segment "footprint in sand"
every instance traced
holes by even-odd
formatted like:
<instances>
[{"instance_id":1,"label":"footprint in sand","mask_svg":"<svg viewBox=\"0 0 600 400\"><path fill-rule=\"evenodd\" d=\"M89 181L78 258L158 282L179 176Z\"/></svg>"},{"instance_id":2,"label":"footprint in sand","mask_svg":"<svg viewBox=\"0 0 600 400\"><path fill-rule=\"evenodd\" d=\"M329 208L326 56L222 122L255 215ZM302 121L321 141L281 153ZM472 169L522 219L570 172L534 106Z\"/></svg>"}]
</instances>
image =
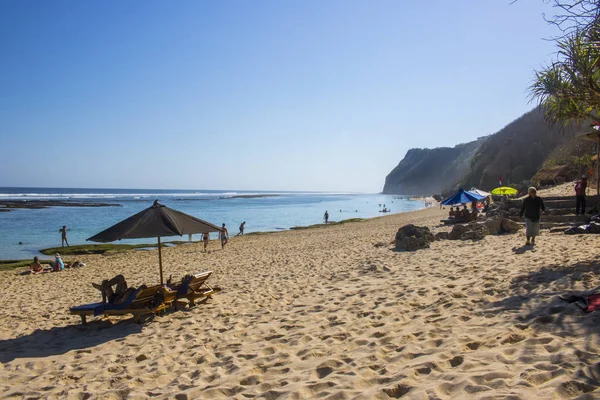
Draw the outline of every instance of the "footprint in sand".
<instances>
[{"instance_id":1,"label":"footprint in sand","mask_svg":"<svg viewBox=\"0 0 600 400\"><path fill-rule=\"evenodd\" d=\"M414 388L412 387L404 384L400 384L392 388L387 389L383 389L383 392L388 396L392 398L400 398L407 394L408 393Z\"/></svg>"},{"instance_id":2,"label":"footprint in sand","mask_svg":"<svg viewBox=\"0 0 600 400\"><path fill-rule=\"evenodd\" d=\"M478 349L481 345L481 343L479 342L470 342L472 343L467 343L466 346L469 350L473 350L473 351Z\"/></svg>"},{"instance_id":3,"label":"footprint in sand","mask_svg":"<svg viewBox=\"0 0 600 400\"><path fill-rule=\"evenodd\" d=\"M461 356L457 356L449 360L449 362L452 368L454 368L461 365L464 362L464 358Z\"/></svg>"}]
</instances>

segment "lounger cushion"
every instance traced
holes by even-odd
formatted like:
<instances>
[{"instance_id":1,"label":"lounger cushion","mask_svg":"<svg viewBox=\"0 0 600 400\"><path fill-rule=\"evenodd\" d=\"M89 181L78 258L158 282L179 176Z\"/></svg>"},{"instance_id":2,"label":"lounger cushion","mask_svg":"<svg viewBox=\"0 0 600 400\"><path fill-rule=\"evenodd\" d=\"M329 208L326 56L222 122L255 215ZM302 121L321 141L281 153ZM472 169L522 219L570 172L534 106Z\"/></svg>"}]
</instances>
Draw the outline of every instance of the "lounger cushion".
<instances>
[{"instance_id":1,"label":"lounger cushion","mask_svg":"<svg viewBox=\"0 0 600 400\"><path fill-rule=\"evenodd\" d=\"M131 293L127 300L120 304L101 303L94 303L73 307L69 310L73 312L93 311L95 317L108 311L113 310L120 310L127 309L134 301L142 288L138 288L135 292Z\"/></svg>"}]
</instances>

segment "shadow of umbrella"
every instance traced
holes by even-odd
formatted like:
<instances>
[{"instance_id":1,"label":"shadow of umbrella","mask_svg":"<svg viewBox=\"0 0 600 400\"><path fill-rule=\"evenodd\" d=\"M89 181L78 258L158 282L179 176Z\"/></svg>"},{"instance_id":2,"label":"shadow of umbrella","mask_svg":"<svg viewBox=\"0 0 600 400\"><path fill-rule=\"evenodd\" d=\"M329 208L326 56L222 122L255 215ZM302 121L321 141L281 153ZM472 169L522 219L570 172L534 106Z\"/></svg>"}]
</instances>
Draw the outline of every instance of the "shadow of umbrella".
<instances>
[{"instance_id":1,"label":"shadow of umbrella","mask_svg":"<svg viewBox=\"0 0 600 400\"><path fill-rule=\"evenodd\" d=\"M141 333L144 325L136 324L128 320L125 320L116 324L112 324L108 321L102 321L93 328L72 325L60 327L54 327L48 330L36 330L30 334L11 339L0 340L0 363L7 363L18 358L37 358L63 354L73 350L79 350L89 348L117 339L123 338L131 334ZM114 325L119 325L119 329L107 329ZM81 335L81 331L85 331L85 335Z\"/></svg>"},{"instance_id":2,"label":"shadow of umbrella","mask_svg":"<svg viewBox=\"0 0 600 400\"><path fill-rule=\"evenodd\" d=\"M160 271L160 284L164 285L161 245L161 237L170 236L181 236L185 234L191 234L217 232L222 232L221 228L215 225L179 211L172 209L161 204L156 199L152 206L85 240L104 243L116 241L123 239L135 239L156 237L158 242L159 269Z\"/></svg>"}]
</instances>

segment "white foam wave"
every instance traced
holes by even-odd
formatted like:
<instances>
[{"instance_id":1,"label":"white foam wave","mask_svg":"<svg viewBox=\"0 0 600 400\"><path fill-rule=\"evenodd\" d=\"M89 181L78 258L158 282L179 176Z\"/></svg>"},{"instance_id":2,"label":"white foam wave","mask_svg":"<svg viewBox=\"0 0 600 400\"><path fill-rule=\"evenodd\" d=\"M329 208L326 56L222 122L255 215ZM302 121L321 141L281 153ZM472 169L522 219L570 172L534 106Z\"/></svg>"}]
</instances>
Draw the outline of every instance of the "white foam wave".
<instances>
[{"instance_id":1,"label":"white foam wave","mask_svg":"<svg viewBox=\"0 0 600 400\"><path fill-rule=\"evenodd\" d=\"M31 199L46 199L48 200L55 199L61 200L66 199L129 199L138 200L175 197L182 198L229 198L239 196L285 196L308 195L348 195L357 193L339 192L291 192L287 191L253 192L233 192L180 192L176 193L172 192L158 193L38 193L34 192L28 193L0 193L0 198L5 200L14 199L24 200Z\"/></svg>"}]
</instances>

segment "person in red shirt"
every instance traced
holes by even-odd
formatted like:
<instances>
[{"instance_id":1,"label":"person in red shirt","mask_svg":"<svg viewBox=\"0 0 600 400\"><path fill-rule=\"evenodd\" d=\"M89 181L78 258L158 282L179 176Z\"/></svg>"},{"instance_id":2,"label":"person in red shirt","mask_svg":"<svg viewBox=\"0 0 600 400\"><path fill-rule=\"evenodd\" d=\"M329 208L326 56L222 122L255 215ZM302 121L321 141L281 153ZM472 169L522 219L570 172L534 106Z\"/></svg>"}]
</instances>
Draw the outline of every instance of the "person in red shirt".
<instances>
[{"instance_id":1,"label":"person in red shirt","mask_svg":"<svg viewBox=\"0 0 600 400\"><path fill-rule=\"evenodd\" d=\"M576 215L585 215L586 201L587 178L584 176L579 180L577 181L575 186L576 202Z\"/></svg>"}]
</instances>

